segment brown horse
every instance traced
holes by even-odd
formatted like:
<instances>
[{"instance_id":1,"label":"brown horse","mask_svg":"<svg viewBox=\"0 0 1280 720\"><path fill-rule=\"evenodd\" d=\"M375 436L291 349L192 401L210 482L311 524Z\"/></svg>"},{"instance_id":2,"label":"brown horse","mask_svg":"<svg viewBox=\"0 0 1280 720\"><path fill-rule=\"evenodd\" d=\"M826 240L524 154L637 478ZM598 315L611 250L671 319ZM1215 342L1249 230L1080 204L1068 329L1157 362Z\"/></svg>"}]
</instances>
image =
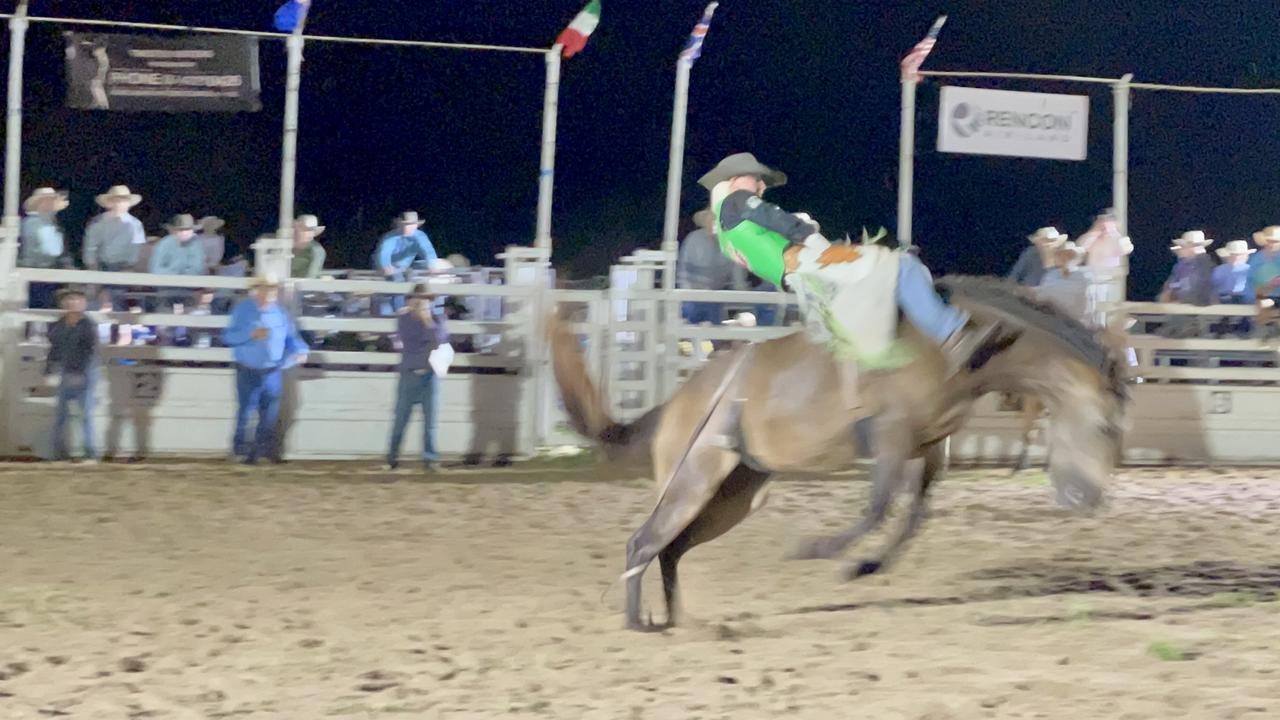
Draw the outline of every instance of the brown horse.
<instances>
[{"instance_id":1,"label":"brown horse","mask_svg":"<svg viewBox=\"0 0 1280 720\"><path fill-rule=\"evenodd\" d=\"M1126 394L1121 363L1096 335L1076 321L1004 283L992 280L952 279L939 283L954 304L969 310L984 337L960 373L944 379L944 360L936 346L904 322L901 334L916 358L901 369L862 374L860 393L864 408L851 412L839 387L841 371L833 357L801 332L714 356L664 403L631 425L614 423L583 362L577 339L554 318L549 329L555 374L574 430L601 443L611 457L648 455L660 491L656 508L628 542L626 564L626 623L631 630L655 630L676 624L679 616L677 565L687 550L721 536L763 504L768 477L777 472L830 472L849 468L860 458L874 458L872 499L864 518L841 534L808 542L793 556L798 559L833 558L883 522L896 495L905 488L914 495L908 515L897 535L875 557L846 566L847 579L876 572L892 561L922 524L929 488L945 468L943 441L963 424L977 400L988 392L1003 391L1039 395L1052 411L1055 452L1049 471L1062 504L1081 510L1098 506L1119 451ZM641 620L641 574L656 557L661 564L668 615L664 627Z\"/></svg>"}]
</instances>

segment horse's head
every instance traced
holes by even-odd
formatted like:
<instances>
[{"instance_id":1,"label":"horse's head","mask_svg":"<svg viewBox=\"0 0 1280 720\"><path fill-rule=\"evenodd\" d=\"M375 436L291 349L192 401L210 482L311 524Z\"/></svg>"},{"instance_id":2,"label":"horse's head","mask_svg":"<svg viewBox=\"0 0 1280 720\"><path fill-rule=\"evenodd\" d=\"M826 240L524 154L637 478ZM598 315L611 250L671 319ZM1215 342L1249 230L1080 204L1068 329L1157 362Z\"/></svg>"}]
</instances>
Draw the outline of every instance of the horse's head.
<instances>
[{"instance_id":1,"label":"horse's head","mask_svg":"<svg viewBox=\"0 0 1280 720\"><path fill-rule=\"evenodd\" d=\"M1037 395L1049 410L1050 454L1049 472L1060 504L1080 512L1089 512L1102 504L1108 482L1121 456L1128 396L1124 374L1123 347L1110 334L1090 329L1062 312L998 281L965 279L946 281L954 300L982 318L1001 326L985 365L976 371L978 392L1007 392Z\"/></svg>"}]
</instances>

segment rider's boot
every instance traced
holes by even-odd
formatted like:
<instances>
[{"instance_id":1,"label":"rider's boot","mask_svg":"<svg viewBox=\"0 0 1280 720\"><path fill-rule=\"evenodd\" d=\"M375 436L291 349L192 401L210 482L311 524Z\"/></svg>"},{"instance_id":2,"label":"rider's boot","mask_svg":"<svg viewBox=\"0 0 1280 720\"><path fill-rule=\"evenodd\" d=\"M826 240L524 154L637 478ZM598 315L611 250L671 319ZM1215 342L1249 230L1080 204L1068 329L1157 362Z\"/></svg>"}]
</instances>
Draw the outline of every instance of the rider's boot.
<instances>
[{"instance_id":1,"label":"rider's boot","mask_svg":"<svg viewBox=\"0 0 1280 720\"><path fill-rule=\"evenodd\" d=\"M995 323L980 324L971 320L956 331L940 345L946 362L946 377L951 377L960 372L970 360L975 352L988 338L995 328Z\"/></svg>"}]
</instances>

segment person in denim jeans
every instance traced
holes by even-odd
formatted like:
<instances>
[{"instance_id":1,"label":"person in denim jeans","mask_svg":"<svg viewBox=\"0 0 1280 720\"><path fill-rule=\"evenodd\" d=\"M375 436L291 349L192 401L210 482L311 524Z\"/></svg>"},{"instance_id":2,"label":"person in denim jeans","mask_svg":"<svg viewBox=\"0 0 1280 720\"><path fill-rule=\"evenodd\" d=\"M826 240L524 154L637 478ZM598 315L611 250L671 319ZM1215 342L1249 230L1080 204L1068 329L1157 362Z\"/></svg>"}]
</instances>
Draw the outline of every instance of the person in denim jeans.
<instances>
[{"instance_id":1,"label":"person in denim jeans","mask_svg":"<svg viewBox=\"0 0 1280 720\"><path fill-rule=\"evenodd\" d=\"M398 468L403 437L415 405L421 405L423 409L423 438L422 457L427 471L440 471L436 441L439 394L439 379L429 363L429 355L438 347L448 342L448 334L443 310L437 306L426 285L419 284L409 298L409 305L401 311L397 318L397 336L402 349L398 381L394 421L385 469L392 470Z\"/></svg>"},{"instance_id":2,"label":"person in denim jeans","mask_svg":"<svg viewBox=\"0 0 1280 720\"><path fill-rule=\"evenodd\" d=\"M244 457L244 464L253 465L260 458L267 458L276 463L283 461L275 439L285 370L305 362L309 349L300 336L294 321L279 303L279 280L272 275L251 279L250 285L253 295L235 306L223 335L224 345L233 348L236 373L236 386L238 403L232 450L234 456ZM250 443L246 426L256 410L258 417L255 440Z\"/></svg>"},{"instance_id":3,"label":"person in denim jeans","mask_svg":"<svg viewBox=\"0 0 1280 720\"><path fill-rule=\"evenodd\" d=\"M96 463L93 418L95 393L99 371L97 355L98 329L95 322L86 316L87 301L84 294L76 289L61 293L60 304L65 314L51 326L48 332L50 347L47 359L46 374L59 376L53 443L54 460L67 460L66 428L72 401L79 405L82 413L82 436L85 462Z\"/></svg>"}]
</instances>

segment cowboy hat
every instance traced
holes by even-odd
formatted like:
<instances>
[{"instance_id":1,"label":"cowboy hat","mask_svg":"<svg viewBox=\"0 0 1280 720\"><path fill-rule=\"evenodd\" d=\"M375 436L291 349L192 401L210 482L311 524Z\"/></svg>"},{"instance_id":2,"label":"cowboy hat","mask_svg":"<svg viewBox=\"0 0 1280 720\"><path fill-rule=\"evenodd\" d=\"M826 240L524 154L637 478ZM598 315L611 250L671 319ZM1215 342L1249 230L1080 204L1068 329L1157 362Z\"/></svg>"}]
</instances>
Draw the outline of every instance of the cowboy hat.
<instances>
[{"instance_id":1,"label":"cowboy hat","mask_svg":"<svg viewBox=\"0 0 1280 720\"><path fill-rule=\"evenodd\" d=\"M250 290L265 287L279 287L281 283L277 273L269 272L263 275L251 277L248 281L247 285Z\"/></svg>"},{"instance_id":2,"label":"cowboy hat","mask_svg":"<svg viewBox=\"0 0 1280 720\"><path fill-rule=\"evenodd\" d=\"M1253 233L1253 238L1257 243L1261 244L1265 242L1280 242L1280 226L1269 226L1259 231Z\"/></svg>"},{"instance_id":3,"label":"cowboy hat","mask_svg":"<svg viewBox=\"0 0 1280 720\"><path fill-rule=\"evenodd\" d=\"M697 212L693 215L693 221L697 227L708 230L712 229L715 223L715 214L709 209L704 209Z\"/></svg>"},{"instance_id":4,"label":"cowboy hat","mask_svg":"<svg viewBox=\"0 0 1280 720\"><path fill-rule=\"evenodd\" d=\"M1218 256L1224 258L1235 255L1251 255L1256 252L1256 249L1250 248L1245 240L1233 240L1226 243L1223 247L1216 250Z\"/></svg>"},{"instance_id":5,"label":"cowboy hat","mask_svg":"<svg viewBox=\"0 0 1280 720\"><path fill-rule=\"evenodd\" d=\"M96 196L96 201L100 206L107 207L109 203L116 201L126 201L130 207L134 206L142 201L142 196L131 192L127 186L122 185L118 186L112 186L106 193Z\"/></svg>"},{"instance_id":6,"label":"cowboy hat","mask_svg":"<svg viewBox=\"0 0 1280 720\"><path fill-rule=\"evenodd\" d=\"M196 227L196 223L192 215L188 214L179 214L172 217L170 223L164 225L165 229L170 233L189 230L195 231Z\"/></svg>"},{"instance_id":7,"label":"cowboy hat","mask_svg":"<svg viewBox=\"0 0 1280 720\"><path fill-rule=\"evenodd\" d=\"M1086 249L1072 241L1064 240L1053 248L1055 255L1060 254L1069 254L1073 256L1073 261L1078 262L1083 259L1086 253Z\"/></svg>"},{"instance_id":8,"label":"cowboy hat","mask_svg":"<svg viewBox=\"0 0 1280 720\"><path fill-rule=\"evenodd\" d=\"M429 284L420 282L415 285L409 296L410 298L417 299L435 299L436 295L431 289Z\"/></svg>"},{"instance_id":9,"label":"cowboy hat","mask_svg":"<svg viewBox=\"0 0 1280 720\"><path fill-rule=\"evenodd\" d=\"M300 215L295 221L295 228L299 227L304 230L311 231L317 237L325 231L326 226L320 225L317 217L314 215Z\"/></svg>"},{"instance_id":10,"label":"cowboy hat","mask_svg":"<svg viewBox=\"0 0 1280 720\"><path fill-rule=\"evenodd\" d=\"M416 225L421 226L423 222L416 211L406 211L396 219L396 224L401 227L409 225Z\"/></svg>"},{"instance_id":11,"label":"cowboy hat","mask_svg":"<svg viewBox=\"0 0 1280 720\"><path fill-rule=\"evenodd\" d=\"M197 224L202 233L215 233L225 226L225 221L216 216L205 216L199 220Z\"/></svg>"},{"instance_id":12,"label":"cowboy hat","mask_svg":"<svg viewBox=\"0 0 1280 720\"><path fill-rule=\"evenodd\" d=\"M23 203L23 210L28 213L39 212L38 207L51 204L53 208L50 212L58 212L68 207L69 203L67 193L50 187L43 187L35 190Z\"/></svg>"},{"instance_id":13,"label":"cowboy hat","mask_svg":"<svg viewBox=\"0 0 1280 720\"><path fill-rule=\"evenodd\" d=\"M698 181L700 185L709 190L719 183L740 176L759 176L769 187L779 187L786 184L787 180L786 174L762 164L750 153L739 153L729 156L724 159Z\"/></svg>"},{"instance_id":14,"label":"cowboy hat","mask_svg":"<svg viewBox=\"0 0 1280 720\"><path fill-rule=\"evenodd\" d=\"M1054 227L1044 227L1039 229L1033 234L1028 236L1028 240L1037 245L1044 244L1057 245L1067 241L1069 236L1060 232Z\"/></svg>"},{"instance_id":15,"label":"cowboy hat","mask_svg":"<svg viewBox=\"0 0 1280 720\"><path fill-rule=\"evenodd\" d=\"M1180 237L1173 240L1170 249L1175 250L1186 248L1192 248L1202 252L1216 241L1212 239L1208 239L1203 231L1197 230L1191 230L1183 233Z\"/></svg>"},{"instance_id":16,"label":"cowboy hat","mask_svg":"<svg viewBox=\"0 0 1280 720\"><path fill-rule=\"evenodd\" d=\"M459 253L454 253L447 256L446 260L450 263L453 268L467 268L472 267L471 261L467 258Z\"/></svg>"}]
</instances>

